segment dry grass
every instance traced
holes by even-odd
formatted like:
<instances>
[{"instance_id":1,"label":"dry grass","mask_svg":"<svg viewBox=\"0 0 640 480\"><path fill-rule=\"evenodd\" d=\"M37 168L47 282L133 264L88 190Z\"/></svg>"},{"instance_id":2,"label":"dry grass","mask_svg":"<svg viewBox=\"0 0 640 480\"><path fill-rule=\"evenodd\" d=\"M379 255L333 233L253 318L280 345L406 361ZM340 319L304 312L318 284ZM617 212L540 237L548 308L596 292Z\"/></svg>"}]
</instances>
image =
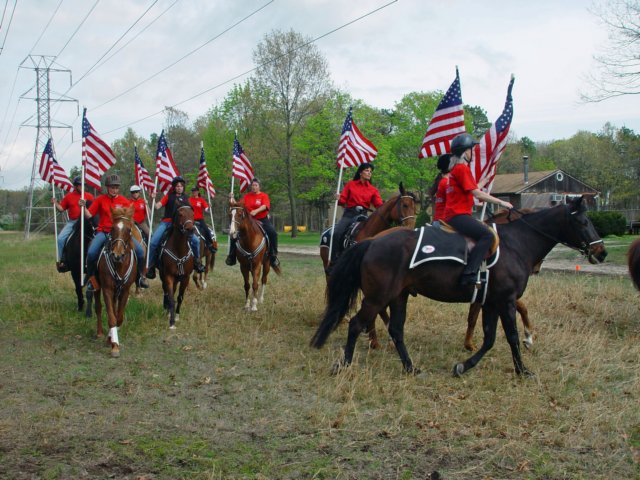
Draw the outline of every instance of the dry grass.
<instances>
[{"instance_id":1,"label":"dry grass","mask_svg":"<svg viewBox=\"0 0 640 480\"><path fill-rule=\"evenodd\" d=\"M121 336L122 358L110 360L107 347L93 339L96 324L73 311L75 302L70 278L54 273L51 239L37 239L24 245L16 235L0 237L0 349L4 360L0 363L0 477L4 478L398 478L427 478L435 470L445 479L492 478L637 478L640 474L639 298L628 279L544 273L532 280L525 298L535 327L534 351L524 353L525 364L538 375L529 381L515 377L509 350L501 331L494 348L477 367L461 379L451 377L453 364L469 355L462 349L466 305L439 304L423 298L411 299L406 330L407 347L424 374L414 377L403 374L397 354L379 327L385 348L369 352L364 336L358 345L353 367L332 378L329 367L340 357L347 329L341 325L320 352L307 347L323 307L324 280L319 258L283 256L283 277L271 277L264 306L254 315L243 312L244 297L239 271L218 263L206 291L198 292L190 285L177 332L171 333L162 309L159 282L153 281L151 291L131 300Z\"/></svg>"}]
</instances>

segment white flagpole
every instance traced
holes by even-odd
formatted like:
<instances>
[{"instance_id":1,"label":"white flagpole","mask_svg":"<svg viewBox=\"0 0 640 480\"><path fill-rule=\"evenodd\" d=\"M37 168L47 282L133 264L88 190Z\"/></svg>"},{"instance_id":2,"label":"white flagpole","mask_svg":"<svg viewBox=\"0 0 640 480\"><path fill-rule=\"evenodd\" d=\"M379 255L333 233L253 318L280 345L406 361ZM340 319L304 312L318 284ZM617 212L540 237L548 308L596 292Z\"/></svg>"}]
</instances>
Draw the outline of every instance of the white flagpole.
<instances>
[{"instance_id":1,"label":"white flagpole","mask_svg":"<svg viewBox=\"0 0 640 480\"><path fill-rule=\"evenodd\" d=\"M332 233L330 238L329 251L329 263L331 262L331 258L332 250L334 235L334 230L336 221L338 204L338 200L336 197L334 205L334 209L332 223ZM344 160L341 162L338 182L337 184L336 195L340 195L340 188L342 180L344 165Z\"/></svg>"},{"instance_id":2,"label":"white flagpole","mask_svg":"<svg viewBox=\"0 0 640 480\"><path fill-rule=\"evenodd\" d=\"M85 206L82 206L80 216L80 260L81 272L84 273L85 266L84 265L84 230L85 226L84 224ZM81 169L81 199L85 199L85 159L83 158Z\"/></svg>"},{"instance_id":3,"label":"white flagpole","mask_svg":"<svg viewBox=\"0 0 640 480\"><path fill-rule=\"evenodd\" d=\"M215 227L213 217L213 209L212 202L210 194L208 187L208 181L210 181L207 171L207 182L205 182L205 189L207 193L208 202L211 221L211 226L213 233L213 238L211 239L215 240L216 238ZM201 141L201 149L203 149L203 141Z\"/></svg>"},{"instance_id":4,"label":"white flagpole","mask_svg":"<svg viewBox=\"0 0 640 480\"><path fill-rule=\"evenodd\" d=\"M155 210L155 206L156 202L155 198L157 194L158 176L156 171L154 182L154 187L151 198L152 204L151 214L149 222L149 248L147 248L147 253L145 266L148 270L149 263L150 253L151 248L150 247L153 230L153 219Z\"/></svg>"},{"instance_id":5,"label":"white flagpole","mask_svg":"<svg viewBox=\"0 0 640 480\"><path fill-rule=\"evenodd\" d=\"M53 209L54 231L54 236L56 248L55 255L56 253L56 260L57 262L60 257L60 253L58 247L58 242L57 219L57 209L55 203L53 203ZM52 198L55 199L55 187L53 181L51 184L52 194Z\"/></svg>"}]
</instances>

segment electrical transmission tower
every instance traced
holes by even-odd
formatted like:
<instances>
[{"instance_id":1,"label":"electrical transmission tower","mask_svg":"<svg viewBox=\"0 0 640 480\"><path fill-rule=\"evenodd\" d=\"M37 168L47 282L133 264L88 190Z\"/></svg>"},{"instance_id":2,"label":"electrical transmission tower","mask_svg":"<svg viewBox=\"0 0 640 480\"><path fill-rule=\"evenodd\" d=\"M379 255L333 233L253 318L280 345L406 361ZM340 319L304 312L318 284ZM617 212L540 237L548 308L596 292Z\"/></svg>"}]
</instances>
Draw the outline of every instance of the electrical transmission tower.
<instances>
[{"instance_id":1,"label":"electrical transmission tower","mask_svg":"<svg viewBox=\"0 0 640 480\"><path fill-rule=\"evenodd\" d=\"M44 183L39 177L39 163L44 147L51 136L51 129L56 128L73 128L69 125L61 124L52 124L50 112L52 103L67 102L79 102L67 96L57 94L56 98L51 97L50 73L69 73L69 86L71 86L71 71L67 69L54 67L55 61L55 56L38 56L30 55L21 63L20 68L28 68L34 70L36 74L35 97L27 96L33 91L33 87L20 97L35 100L37 104L36 124L25 123L21 126L29 126L37 129L28 199L25 222L25 239L29 239L30 233L40 231L53 221L53 215L57 214L50 201L51 196L44 187Z\"/></svg>"}]
</instances>

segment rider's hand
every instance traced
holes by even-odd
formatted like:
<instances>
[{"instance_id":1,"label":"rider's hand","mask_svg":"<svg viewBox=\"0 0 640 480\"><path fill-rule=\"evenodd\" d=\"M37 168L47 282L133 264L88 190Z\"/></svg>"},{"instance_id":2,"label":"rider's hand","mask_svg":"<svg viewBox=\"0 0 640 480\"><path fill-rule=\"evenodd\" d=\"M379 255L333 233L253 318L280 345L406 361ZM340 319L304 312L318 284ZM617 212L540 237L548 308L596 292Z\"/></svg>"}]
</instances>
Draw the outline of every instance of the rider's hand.
<instances>
[{"instance_id":1,"label":"rider's hand","mask_svg":"<svg viewBox=\"0 0 640 480\"><path fill-rule=\"evenodd\" d=\"M86 200L84 199L79 199L78 204L83 207L86 205Z\"/></svg>"}]
</instances>

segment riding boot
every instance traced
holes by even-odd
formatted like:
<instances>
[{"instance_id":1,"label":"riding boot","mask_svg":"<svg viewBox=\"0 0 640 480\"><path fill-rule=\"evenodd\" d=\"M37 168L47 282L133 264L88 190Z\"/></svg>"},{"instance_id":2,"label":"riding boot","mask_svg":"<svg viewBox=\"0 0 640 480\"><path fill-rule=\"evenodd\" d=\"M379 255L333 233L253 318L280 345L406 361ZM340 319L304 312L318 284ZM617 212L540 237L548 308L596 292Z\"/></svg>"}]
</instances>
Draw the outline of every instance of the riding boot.
<instances>
[{"instance_id":1,"label":"riding boot","mask_svg":"<svg viewBox=\"0 0 640 480\"><path fill-rule=\"evenodd\" d=\"M280 262L277 256L277 251L276 253L275 251L270 253L270 260L271 266L276 268L280 266Z\"/></svg>"},{"instance_id":2,"label":"riding boot","mask_svg":"<svg viewBox=\"0 0 640 480\"><path fill-rule=\"evenodd\" d=\"M93 262L87 263L85 279L84 283L87 287L87 291L95 291L97 286L97 280L95 276L96 270L97 265Z\"/></svg>"},{"instance_id":3,"label":"riding boot","mask_svg":"<svg viewBox=\"0 0 640 480\"><path fill-rule=\"evenodd\" d=\"M144 270L144 261L140 261L139 263L138 261L138 269L136 281L136 285L140 288L145 289L149 288L149 285L145 278L145 277L142 273Z\"/></svg>"},{"instance_id":4,"label":"riding boot","mask_svg":"<svg viewBox=\"0 0 640 480\"><path fill-rule=\"evenodd\" d=\"M194 267L197 273L204 273L205 269L200 259L198 258L196 259L194 259Z\"/></svg>"},{"instance_id":5,"label":"riding boot","mask_svg":"<svg viewBox=\"0 0 640 480\"><path fill-rule=\"evenodd\" d=\"M208 243L207 247L212 254L216 254L217 252L217 242L213 242L209 244Z\"/></svg>"},{"instance_id":6,"label":"riding boot","mask_svg":"<svg viewBox=\"0 0 640 480\"><path fill-rule=\"evenodd\" d=\"M229 255L227 257L225 261L226 265L231 266L235 265L236 263L236 250L237 248L234 240L231 240Z\"/></svg>"},{"instance_id":7,"label":"riding boot","mask_svg":"<svg viewBox=\"0 0 640 480\"><path fill-rule=\"evenodd\" d=\"M156 277L156 268L154 263L150 263L146 273L145 276L148 279L155 279Z\"/></svg>"},{"instance_id":8,"label":"riding boot","mask_svg":"<svg viewBox=\"0 0 640 480\"><path fill-rule=\"evenodd\" d=\"M59 273L65 273L69 271L70 270L68 266L63 260L58 261L60 262L56 262L56 268Z\"/></svg>"}]
</instances>

